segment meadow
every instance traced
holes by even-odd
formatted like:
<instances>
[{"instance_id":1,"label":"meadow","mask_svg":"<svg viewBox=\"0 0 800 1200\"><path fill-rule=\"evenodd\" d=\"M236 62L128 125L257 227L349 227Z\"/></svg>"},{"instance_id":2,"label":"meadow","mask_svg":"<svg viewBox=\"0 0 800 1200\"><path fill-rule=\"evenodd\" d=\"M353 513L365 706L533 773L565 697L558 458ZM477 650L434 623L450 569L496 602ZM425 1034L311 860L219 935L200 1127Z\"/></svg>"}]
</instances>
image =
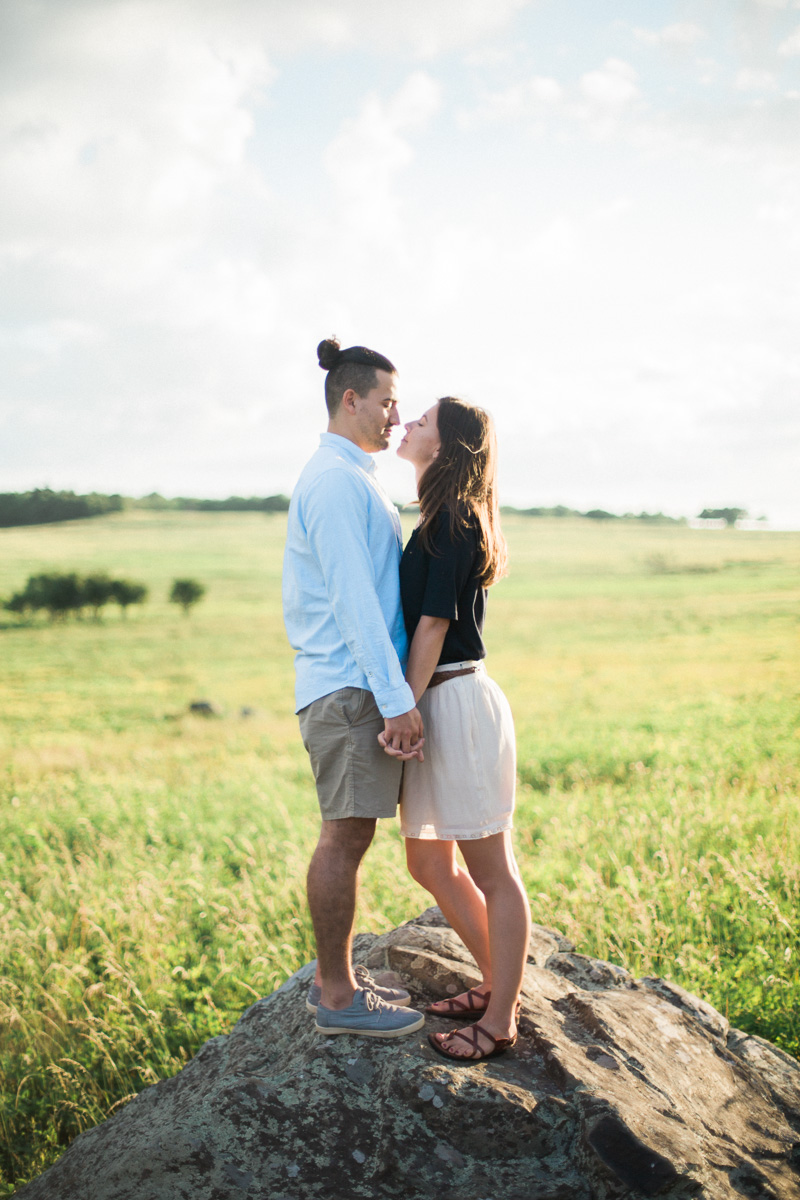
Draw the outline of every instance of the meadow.
<instances>
[{"instance_id":1,"label":"meadow","mask_svg":"<svg viewBox=\"0 0 800 1200\"><path fill-rule=\"evenodd\" d=\"M127 618L27 624L0 612L0 1194L49 1166L78 1132L102 1120L143 1087L178 1071L206 1039L229 1029L248 1004L272 990L314 954L304 899L304 874L317 833L317 802L293 711L293 670L280 612L280 568L286 518L281 515L136 511L52 526L0 530L0 598L22 587L29 573L48 570L106 571L146 582L152 600ZM623 964L638 975L664 975L706 998L738 1025L800 1056L800 823L798 819L800 676L800 534L514 517L506 521L513 570L491 593L487 634L490 670L511 699L518 732L519 787L515 838L536 921L562 930L584 952ZM426 907L429 899L406 875L397 827L384 821L365 863L358 928L385 931ZM187 619L167 599L171 579L191 575L207 585L207 596ZM203 698L221 707L219 718L191 716L187 705Z\"/></svg>"}]
</instances>

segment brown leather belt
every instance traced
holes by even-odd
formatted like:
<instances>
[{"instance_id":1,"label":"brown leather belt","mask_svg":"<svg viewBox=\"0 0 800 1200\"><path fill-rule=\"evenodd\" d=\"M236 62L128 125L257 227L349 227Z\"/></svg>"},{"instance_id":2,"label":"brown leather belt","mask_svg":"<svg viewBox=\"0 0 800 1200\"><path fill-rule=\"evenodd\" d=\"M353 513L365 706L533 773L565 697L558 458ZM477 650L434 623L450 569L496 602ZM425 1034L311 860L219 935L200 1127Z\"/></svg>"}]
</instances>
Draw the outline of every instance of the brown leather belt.
<instances>
[{"instance_id":1,"label":"brown leather belt","mask_svg":"<svg viewBox=\"0 0 800 1200\"><path fill-rule=\"evenodd\" d=\"M465 676L479 671L479 666L475 665L457 670L448 672L435 672L432 676L428 684L428 688L437 686L448 680L461 676Z\"/></svg>"}]
</instances>

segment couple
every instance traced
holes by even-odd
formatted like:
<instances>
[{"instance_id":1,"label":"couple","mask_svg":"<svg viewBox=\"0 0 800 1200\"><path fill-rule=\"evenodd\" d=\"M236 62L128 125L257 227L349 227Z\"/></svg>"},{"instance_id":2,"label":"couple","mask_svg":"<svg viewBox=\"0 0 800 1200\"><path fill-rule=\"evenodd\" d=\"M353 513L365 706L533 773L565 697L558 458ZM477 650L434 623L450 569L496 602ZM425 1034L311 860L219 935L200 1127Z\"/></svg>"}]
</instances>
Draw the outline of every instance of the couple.
<instances>
[{"instance_id":1,"label":"couple","mask_svg":"<svg viewBox=\"0 0 800 1200\"><path fill-rule=\"evenodd\" d=\"M303 470L291 501L283 577L284 616L290 642L296 651L296 703L302 736L314 773L322 817L321 835L308 871L308 898L318 953L317 975L306 1000L320 1033L396 1037L420 1030L425 1016L409 1008L408 992L379 986L364 968L350 963L359 865L374 836L376 819L394 817L400 801L409 872L431 894L482 970L482 984L425 1010L457 1023L451 1033L429 1035L432 1048L451 1059L473 1063L503 1052L515 1042L519 991L528 947L530 913L510 840L515 780L514 729L506 698L485 672L482 636L487 587L504 573L506 557L495 490L495 435L489 416L481 410L448 396L409 423L397 453L415 468L421 517L404 551L397 511L376 478L374 455L388 447L393 426L399 425L395 366L381 354L361 346L342 349L334 338L318 345L329 423L319 448ZM456 862L456 845L461 849L467 871Z\"/></svg>"}]
</instances>

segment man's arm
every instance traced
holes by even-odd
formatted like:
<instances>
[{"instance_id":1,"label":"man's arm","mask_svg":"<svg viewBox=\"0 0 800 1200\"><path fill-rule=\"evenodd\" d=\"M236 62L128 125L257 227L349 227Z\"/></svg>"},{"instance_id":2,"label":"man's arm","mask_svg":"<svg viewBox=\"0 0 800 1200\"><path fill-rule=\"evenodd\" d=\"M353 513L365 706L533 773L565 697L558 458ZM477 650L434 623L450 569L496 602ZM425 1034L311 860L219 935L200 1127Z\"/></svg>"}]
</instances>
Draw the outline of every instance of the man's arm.
<instances>
[{"instance_id":1,"label":"man's arm","mask_svg":"<svg viewBox=\"0 0 800 1200\"><path fill-rule=\"evenodd\" d=\"M368 684L385 719L395 722L390 741L407 751L422 735L422 722L415 706L413 691L405 681L401 665L389 634L376 590L374 567L368 546L368 502L360 481L345 470L333 470L319 476L309 488L303 499L302 516L310 547L320 567L336 624L352 656L368 680Z\"/></svg>"}]
</instances>

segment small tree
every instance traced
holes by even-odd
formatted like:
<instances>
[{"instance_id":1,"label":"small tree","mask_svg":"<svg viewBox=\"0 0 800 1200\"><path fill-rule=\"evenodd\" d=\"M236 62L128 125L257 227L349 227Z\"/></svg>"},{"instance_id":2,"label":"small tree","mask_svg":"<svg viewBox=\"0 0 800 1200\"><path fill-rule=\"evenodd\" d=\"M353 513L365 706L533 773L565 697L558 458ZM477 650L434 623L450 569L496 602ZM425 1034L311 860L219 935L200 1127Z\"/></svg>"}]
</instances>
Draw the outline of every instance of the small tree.
<instances>
[{"instance_id":1,"label":"small tree","mask_svg":"<svg viewBox=\"0 0 800 1200\"><path fill-rule=\"evenodd\" d=\"M92 609L93 616L95 621L100 620L101 610L109 601L112 597L112 591L113 585L111 580L106 574L96 574L85 577L82 584L82 594L83 602Z\"/></svg>"},{"instance_id":2,"label":"small tree","mask_svg":"<svg viewBox=\"0 0 800 1200\"><path fill-rule=\"evenodd\" d=\"M747 510L742 508L734 507L728 507L717 509L704 509L699 516L700 519L708 519L725 520L727 527L733 527L740 518L747 516Z\"/></svg>"},{"instance_id":3,"label":"small tree","mask_svg":"<svg viewBox=\"0 0 800 1200\"><path fill-rule=\"evenodd\" d=\"M616 519L615 514L600 509L588 510L583 514L585 518L596 520L607 520Z\"/></svg>"},{"instance_id":4,"label":"small tree","mask_svg":"<svg viewBox=\"0 0 800 1200\"><path fill-rule=\"evenodd\" d=\"M206 587L194 579L176 579L173 583L169 598L170 602L181 605L184 615L188 615L190 609L205 595Z\"/></svg>"},{"instance_id":5,"label":"small tree","mask_svg":"<svg viewBox=\"0 0 800 1200\"><path fill-rule=\"evenodd\" d=\"M35 609L46 608L51 619L63 618L71 611L80 612L83 606L83 601L81 581L75 572L69 573L50 573L30 577L26 586L26 593L29 594L31 607Z\"/></svg>"},{"instance_id":6,"label":"small tree","mask_svg":"<svg viewBox=\"0 0 800 1200\"><path fill-rule=\"evenodd\" d=\"M18 613L30 612L34 613L47 609L52 619L59 614L63 615L71 605L67 602L70 598L77 601L77 595L69 596L70 587L64 588L63 583L64 577L55 573L43 574L29 576L23 591L14 594L5 606L9 610ZM76 577L71 578L77 582Z\"/></svg>"},{"instance_id":7,"label":"small tree","mask_svg":"<svg viewBox=\"0 0 800 1200\"><path fill-rule=\"evenodd\" d=\"M148 590L145 585L128 580L118 579L111 581L110 589L110 597L120 605L123 617L127 617L127 609L129 605L143 603L148 595Z\"/></svg>"},{"instance_id":8,"label":"small tree","mask_svg":"<svg viewBox=\"0 0 800 1200\"><path fill-rule=\"evenodd\" d=\"M29 577L22 592L16 593L11 599L9 606L13 605L12 611L21 612L29 611L35 613L47 607L46 600L49 576L43 574Z\"/></svg>"}]
</instances>

